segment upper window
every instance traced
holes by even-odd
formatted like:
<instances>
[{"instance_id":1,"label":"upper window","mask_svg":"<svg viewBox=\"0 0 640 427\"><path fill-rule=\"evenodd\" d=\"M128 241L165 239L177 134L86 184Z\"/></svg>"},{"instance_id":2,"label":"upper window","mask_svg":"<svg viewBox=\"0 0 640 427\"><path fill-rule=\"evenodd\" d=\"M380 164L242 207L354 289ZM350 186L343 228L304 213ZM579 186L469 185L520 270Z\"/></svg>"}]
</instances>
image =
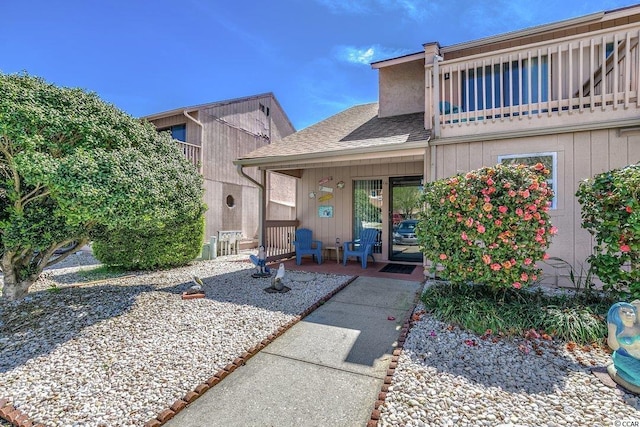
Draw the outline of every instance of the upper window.
<instances>
[{"instance_id":1,"label":"upper window","mask_svg":"<svg viewBox=\"0 0 640 427\"><path fill-rule=\"evenodd\" d=\"M270 110L269 107L267 107L261 103L259 103L259 107L260 111L262 111L267 116L271 115L270 114Z\"/></svg>"},{"instance_id":2,"label":"upper window","mask_svg":"<svg viewBox=\"0 0 640 427\"><path fill-rule=\"evenodd\" d=\"M532 166L538 163L541 163L551 172L547 181L549 187L553 190L554 194L552 202L551 209L557 209L557 152L543 152L541 153L530 153L524 154L504 155L498 156L498 163L509 164L524 164L528 166Z\"/></svg>"},{"instance_id":3,"label":"upper window","mask_svg":"<svg viewBox=\"0 0 640 427\"><path fill-rule=\"evenodd\" d=\"M463 111L473 111L542 102L546 102L548 97L548 62L547 55L542 55L539 60L537 57L487 66L468 69L462 71L462 93L461 98Z\"/></svg>"},{"instance_id":4,"label":"upper window","mask_svg":"<svg viewBox=\"0 0 640 427\"><path fill-rule=\"evenodd\" d=\"M168 127L158 129L158 132L169 131L170 131L172 138L179 141L186 142L186 124L179 124L181 125L176 125Z\"/></svg>"}]
</instances>

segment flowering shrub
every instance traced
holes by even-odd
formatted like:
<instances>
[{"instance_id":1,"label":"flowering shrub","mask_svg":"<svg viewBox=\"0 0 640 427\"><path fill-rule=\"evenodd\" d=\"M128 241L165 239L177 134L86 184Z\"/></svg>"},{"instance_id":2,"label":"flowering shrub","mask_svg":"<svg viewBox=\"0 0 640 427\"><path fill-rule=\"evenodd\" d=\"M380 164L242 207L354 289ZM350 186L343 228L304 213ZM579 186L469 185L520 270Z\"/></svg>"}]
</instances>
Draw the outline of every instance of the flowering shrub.
<instances>
[{"instance_id":1,"label":"flowering shrub","mask_svg":"<svg viewBox=\"0 0 640 427\"><path fill-rule=\"evenodd\" d=\"M589 259L595 273L605 285L606 289L619 291L628 286L635 298L640 296L640 163L597 175L592 179L581 182L576 195L582 208L582 227L589 231L595 238L596 242L594 253Z\"/></svg>"},{"instance_id":2,"label":"flowering shrub","mask_svg":"<svg viewBox=\"0 0 640 427\"><path fill-rule=\"evenodd\" d=\"M474 283L483 283L494 289L524 287L536 281L540 273L535 265L536 261L547 258L545 252L556 229L550 224L548 211L553 195L544 177L550 173L540 162L534 166L516 165L500 165L489 167L426 184L422 200L427 204L417 228L418 239L425 257L432 262L432 271L436 270L437 264L441 265L440 276L455 284Z\"/></svg>"}]
</instances>

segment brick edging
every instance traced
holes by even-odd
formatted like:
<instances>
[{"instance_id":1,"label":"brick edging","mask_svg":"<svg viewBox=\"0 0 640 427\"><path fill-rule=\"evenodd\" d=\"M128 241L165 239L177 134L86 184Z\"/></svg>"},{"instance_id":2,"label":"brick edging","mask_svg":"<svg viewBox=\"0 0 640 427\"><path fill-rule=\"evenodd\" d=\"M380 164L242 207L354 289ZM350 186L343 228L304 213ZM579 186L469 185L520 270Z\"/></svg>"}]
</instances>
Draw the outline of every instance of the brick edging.
<instances>
[{"instance_id":1,"label":"brick edging","mask_svg":"<svg viewBox=\"0 0 640 427\"><path fill-rule=\"evenodd\" d=\"M354 276L321 298L315 303L293 319L277 329L275 332L270 334L257 345L250 348L232 362L224 367L203 383L199 384L193 391L189 391L183 398L177 400L168 408L164 410L154 418L145 423L144 427L160 427L208 390L217 384L238 368L243 365L251 358L294 325L310 314L359 277L360 276Z\"/></svg>"},{"instance_id":2,"label":"brick edging","mask_svg":"<svg viewBox=\"0 0 640 427\"><path fill-rule=\"evenodd\" d=\"M416 293L412 306L404 320L402 326L397 342L397 346L393 351L391 360L386 372L386 375L382 386L376 400L369 420L367 423L367 427L377 427L381 414L379 407L384 403L401 354L410 329L413 323L412 318L417 305L419 303L423 286Z\"/></svg>"}]
</instances>

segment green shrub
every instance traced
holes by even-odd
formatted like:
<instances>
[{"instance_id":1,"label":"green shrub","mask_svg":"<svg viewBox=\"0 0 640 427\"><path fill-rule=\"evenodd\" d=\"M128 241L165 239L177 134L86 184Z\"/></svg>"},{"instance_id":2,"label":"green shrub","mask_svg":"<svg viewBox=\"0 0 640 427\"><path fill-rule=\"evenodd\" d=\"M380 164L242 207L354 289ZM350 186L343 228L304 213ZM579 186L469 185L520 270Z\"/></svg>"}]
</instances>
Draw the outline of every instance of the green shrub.
<instances>
[{"instance_id":1,"label":"green shrub","mask_svg":"<svg viewBox=\"0 0 640 427\"><path fill-rule=\"evenodd\" d=\"M200 215L196 220L172 223L166 225L165 227L147 230L123 230L104 233L93 241L93 252L96 258L106 265L119 267L130 270L145 270L183 266L198 256L201 250L204 236L204 216Z\"/></svg>"},{"instance_id":2,"label":"green shrub","mask_svg":"<svg viewBox=\"0 0 640 427\"><path fill-rule=\"evenodd\" d=\"M436 271L438 264L442 269L437 273L454 284L483 283L494 289L521 288L537 281L540 271L535 265L537 261L546 258L545 252L556 229L550 223L548 211L553 195L547 184L545 176L550 172L541 164L530 167L523 165L500 165L489 167L426 184L422 200L426 205L425 211L421 213L417 231L418 239L426 259L432 261L432 272Z\"/></svg>"},{"instance_id":3,"label":"green shrub","mask_svg":"<svg viewBox=\"0 0 640 427\"><path fill-rule=\"evenodd\" d=\"M589 259L595 273L605 285L605 289L618 292L628 289L634 298L640 298L640 163L597 175L592 179L582 181L576 194L582 209L582 227L589 231L595 238L596 242L594 253Z\"/></svg>"},{"instance_id":4,"label":"green shrub","mask_svg":"<svg viewBox=\"0 0 640 427\"><path fill-rule=\"evenodd\" d=\"M607 334L607 327L604 318L613 301L607 297L597 299L592 296L587 302L581 292L571 296L562 295L556 296L546 295L540 291L532 292L524 292L507 289L498 296L495 291L485 285L462 285L440 284L431 286L422 296L422 301L434 317L442 321L456 325L480 335L489 330L494 334L510 336L522 336L533 330L546 333L557 339L568 342L572 341L583 345L601 341Z\"/></svg>"}]
</instances>

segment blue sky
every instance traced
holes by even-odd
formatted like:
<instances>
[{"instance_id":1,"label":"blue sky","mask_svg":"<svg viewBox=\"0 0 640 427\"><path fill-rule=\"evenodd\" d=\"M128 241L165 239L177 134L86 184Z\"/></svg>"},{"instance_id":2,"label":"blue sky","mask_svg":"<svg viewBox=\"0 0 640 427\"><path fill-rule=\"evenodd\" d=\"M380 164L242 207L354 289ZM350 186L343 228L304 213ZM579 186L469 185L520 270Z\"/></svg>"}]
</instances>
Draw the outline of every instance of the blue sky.
<instances>
[{"instance_id":1,"label":"blue sky","mask_svg":"<svg viewBox=\"0 0 640 427\"><path fill-rule=\"evenodd\" d=\"M7 73L25 71L62 86L80 87L97 93L105 100L136 117L182 107L269 92L273 92L295 127L299 130L351 106L378 100L377 71L370 67L370 62L421 51L423 43L437 41L444 46L634 4L623 0L572 0L539 2L512 0L269 0L0 0L0 72Z\"/></svg>"}]
</instances>

